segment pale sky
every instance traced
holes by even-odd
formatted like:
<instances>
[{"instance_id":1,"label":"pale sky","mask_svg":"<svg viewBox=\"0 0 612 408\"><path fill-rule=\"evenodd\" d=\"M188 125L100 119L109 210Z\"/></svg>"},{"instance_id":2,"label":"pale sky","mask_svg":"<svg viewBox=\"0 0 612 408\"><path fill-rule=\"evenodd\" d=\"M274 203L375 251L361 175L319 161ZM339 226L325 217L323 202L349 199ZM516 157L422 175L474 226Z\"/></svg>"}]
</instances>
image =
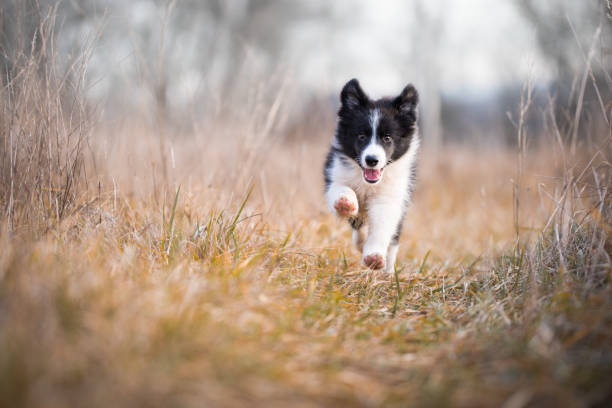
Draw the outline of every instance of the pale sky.
<instances>
[{"instance_id":1,"label":"pale sky","mask_svg":"<svg viewBox=\"0 0 612 408\"><path fill-rule=\"evenodd\" d=\"M387 0L369 1L368 0L341 2L336 6L337 16L343 23L325 33L306 29L296 34L298 45L312 35L311 41L319 43L311 55L303 53L305 48L297 45L292 60L299 66L297 74L306 83L324 88L336 88L348 78L358 77L364 86L374 95L395 93L406 82L420 83L438 81L442 91L448 94L465 93L476 95L490 92L506 84L522 82L530 75L536 80L548 80L551 70L539 55L535 42L535 29L523 20L510 0L430 0L421 3L432 21L426 21L415 28L415 1ZM438 42L430 43L434 35L439 35ZM356 11L347 16L347 9ZM437 66L437 75L431 66Z\"/></svg>"}]
</instances>

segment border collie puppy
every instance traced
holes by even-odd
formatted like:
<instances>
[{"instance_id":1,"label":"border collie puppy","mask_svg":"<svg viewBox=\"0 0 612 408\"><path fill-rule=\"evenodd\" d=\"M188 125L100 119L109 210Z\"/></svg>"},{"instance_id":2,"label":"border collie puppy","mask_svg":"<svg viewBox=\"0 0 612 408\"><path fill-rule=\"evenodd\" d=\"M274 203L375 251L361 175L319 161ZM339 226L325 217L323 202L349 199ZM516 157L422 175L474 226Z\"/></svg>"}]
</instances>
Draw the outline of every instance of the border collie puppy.
<instances>
[{"instance_id":1,"label":"border collie puppy","mask_svg":"<svg viewBox=\"0 0 612 408\"><path fill-rule=\"evenodd\" d=\"M332 212L341 218L347 219L353 230L353 241L362 254L363 263L371 269L383 269L393 273L405 211L410 201L415 177L416 160L420 142L417 127L418 93L412 85L406 86L398 97L372 100L363 92L357 79L352 79L342 89L340 97L341 101L336 132L326 159L324 172L327 203Z\"/></svg>"}]
</instances>

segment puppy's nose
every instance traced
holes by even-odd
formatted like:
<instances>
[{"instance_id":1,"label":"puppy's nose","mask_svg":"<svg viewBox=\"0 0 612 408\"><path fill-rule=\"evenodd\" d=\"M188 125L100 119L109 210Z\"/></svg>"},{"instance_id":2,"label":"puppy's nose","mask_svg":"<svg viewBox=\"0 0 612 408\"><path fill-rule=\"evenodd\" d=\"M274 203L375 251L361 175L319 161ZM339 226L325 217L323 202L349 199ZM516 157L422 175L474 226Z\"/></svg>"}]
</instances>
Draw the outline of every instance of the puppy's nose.
<instances>
[{"instance_id":1,"label":"puppy's nose","mask_svg":"<svg viewBox=\"0 0 612 408\"><path fill-rule=\"evenodd\" d=\"M375 156L369 155L365 157L365 161L368 166L373 167L377 165L379 161L377 157Z\"/></svg>"}]
</instances>

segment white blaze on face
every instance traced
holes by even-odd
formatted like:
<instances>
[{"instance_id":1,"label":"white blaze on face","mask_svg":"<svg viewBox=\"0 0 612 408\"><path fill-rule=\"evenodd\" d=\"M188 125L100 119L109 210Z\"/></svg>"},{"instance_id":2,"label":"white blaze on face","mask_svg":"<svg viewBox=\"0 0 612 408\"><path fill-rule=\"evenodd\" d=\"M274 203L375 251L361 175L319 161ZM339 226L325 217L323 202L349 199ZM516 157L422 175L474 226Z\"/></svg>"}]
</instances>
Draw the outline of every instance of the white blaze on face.
<instances>
[{"instance_id":1,"label":"white blaze on face","mask_svg":"<svg viewBox=\"0 0 612 408\"><path fill-rule=\"evenodd\" d=\"M386 163L386 154L384 148L378 143L377 134L377 129L381 112L377 109L375 109L370 112L370 123L372 130L372 134L369 142L362 152L360 159L361 165L364 170L364 178L369 183L377 183L382 178L382 170Z\"/></svg>"},{"instance_id":2,"label":"white blaze on face","mask_svg":"<svg viewBox=\"0 0 612 408\"><path fill-rule=\"evenodd\" d=\"M370 112L370 123L372 130L372 134L369 142L362 152L360 159L362 167L366 168L381 169L386 165L386 154L384 148L378 143L377 134L377 129L381 112L377 109L375 109ZM366 159L369 156L378 160L377 164L373 166L367 164Z\"/></svg>"}]
</instances>

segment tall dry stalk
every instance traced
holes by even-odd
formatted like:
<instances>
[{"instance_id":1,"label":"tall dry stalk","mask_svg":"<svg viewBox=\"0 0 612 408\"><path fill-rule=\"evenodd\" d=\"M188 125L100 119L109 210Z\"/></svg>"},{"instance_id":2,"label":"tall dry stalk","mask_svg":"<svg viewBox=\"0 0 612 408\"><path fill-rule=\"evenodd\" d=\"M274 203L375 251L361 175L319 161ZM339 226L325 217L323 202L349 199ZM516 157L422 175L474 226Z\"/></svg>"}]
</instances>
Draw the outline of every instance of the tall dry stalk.
<instances>
[{"instance_id":1,"label":"tall dry stalk","mask_svg":"<svg viewBox=\"0 0 612 408\"><path fill-rule=\"evenodd\" d=\"M534 87L532 82L529 81L524 84L521 95L521 101L519 109L518 123L516 124L517 130L517 156L516 179L513 186L513 211L514 223L517 247L519 242L520 232L520 223L519 214L521 181L523 174L527 151L527 129L526 127L528 114L531 107Z\"/></svg>"}]
</instances>

